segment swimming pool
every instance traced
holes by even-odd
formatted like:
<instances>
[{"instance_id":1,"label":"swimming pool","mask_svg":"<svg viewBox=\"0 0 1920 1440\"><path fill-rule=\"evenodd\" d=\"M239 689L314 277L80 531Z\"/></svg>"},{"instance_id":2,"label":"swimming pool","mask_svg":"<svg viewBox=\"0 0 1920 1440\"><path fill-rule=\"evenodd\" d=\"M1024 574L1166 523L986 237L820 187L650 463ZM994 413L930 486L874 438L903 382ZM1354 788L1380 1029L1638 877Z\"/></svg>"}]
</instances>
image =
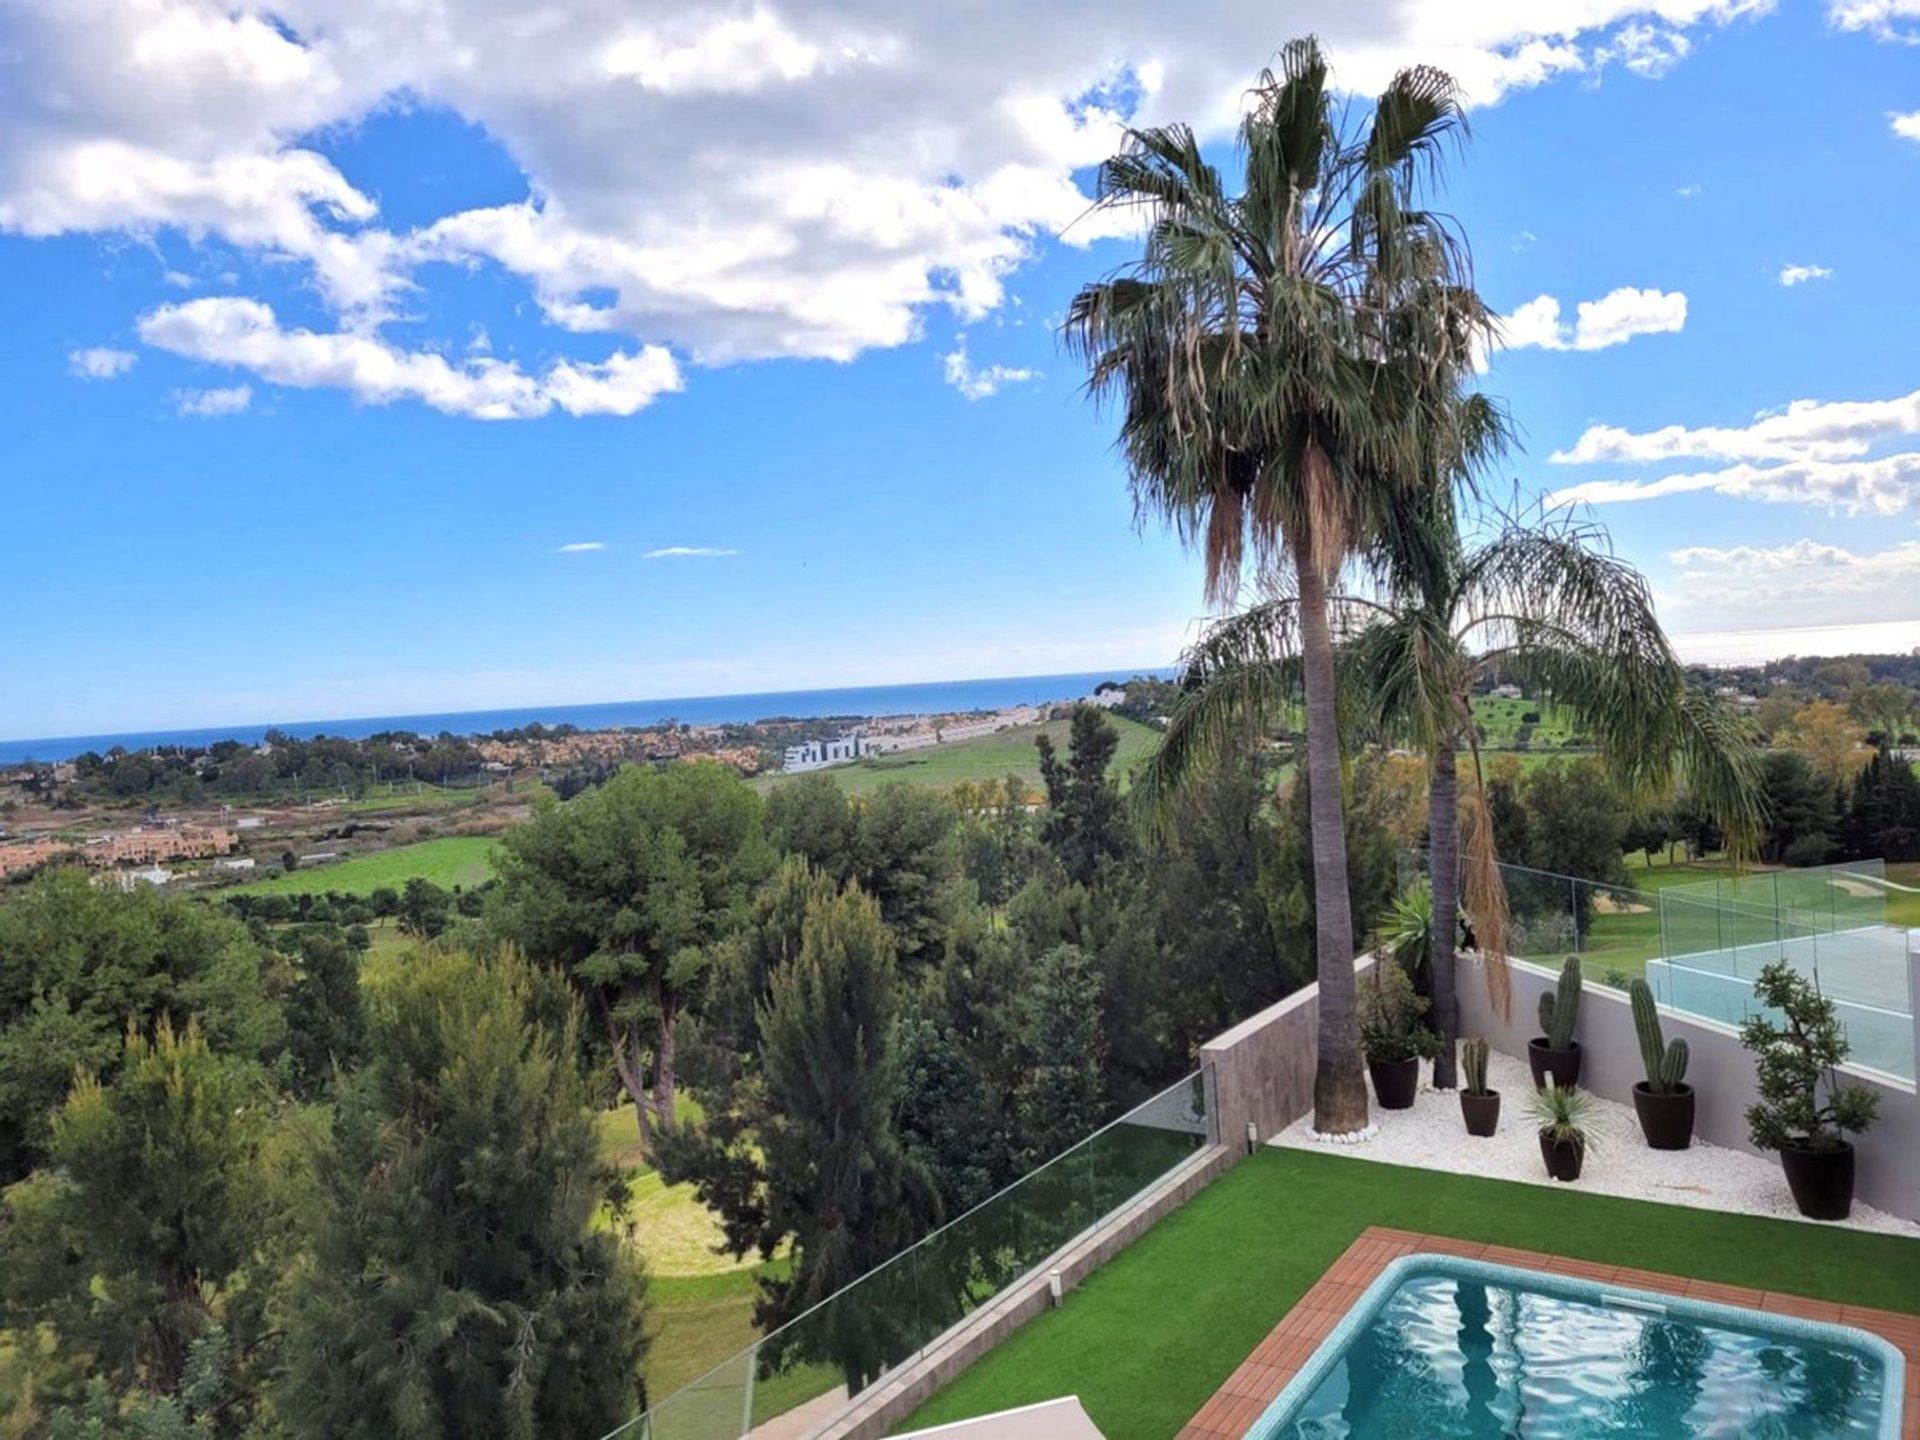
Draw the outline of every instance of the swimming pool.
<instances>
[{"instance_id":1,"label":"swimming pool","mask_svg":"<svg viewBox=\"0 0 1920 1440\"><path fill-rule=\"evenodd\" d=\"M1248 1432L1248 1440L1423 1440L1429 1437L1553 1437L1558 1440L1629 1436L1679 1440L1701 1437L1863 1437L1898 1440L1904 1360L1885 1340L1855 1329L1446 1256L1421 1254L1391 1263Z\"/></svg>"}]
</instances>

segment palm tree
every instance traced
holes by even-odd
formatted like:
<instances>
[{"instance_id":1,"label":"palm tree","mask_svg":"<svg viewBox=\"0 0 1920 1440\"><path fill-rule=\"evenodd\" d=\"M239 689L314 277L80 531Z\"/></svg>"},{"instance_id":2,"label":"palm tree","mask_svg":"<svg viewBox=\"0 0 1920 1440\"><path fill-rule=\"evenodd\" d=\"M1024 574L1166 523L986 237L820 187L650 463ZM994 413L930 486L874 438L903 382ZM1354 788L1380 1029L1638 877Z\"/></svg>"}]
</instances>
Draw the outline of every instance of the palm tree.
<instances>
[{"instance_id":1,"label":"palm tree","mask_svg":"<svg viewBox=\"0 0 1920 1440\"><path fill-rule=\"evenodd\" d=\"M1064 325L1067 342L1089 365L1091 394L1121 403L1120 438L1139 517L1160 516L1203 554L1209 600L1226 605L1238 591L1248 552L1261 576L1289 575L1297 597L1307 734L1320 1017L1314 1124L1324 1133L1352 1132L1367 1125L1367 1099L1357 1033L1329 588L1349 558L1382 529L1396 504L1426 483L1422 452L1458 413L1450 400L1493 324L1470 283L1465 248L1446 221L1417 202L1465 123L1454 81L1440 70L1417 66L1396 76L1361 125L1335 102L1326 59L1312 38L1290 42L1253 88L1238 140L1243 183L1233 196L1186 126L1134 130L1099 175L1102 205L1139 208L1148 225L1141 259L1077 294Z\"/></svg>"},{"instance_id":2,"label":"palm tree","mask_svg":"<svg viewBox=\"0 0 1920 1440\"><path fill-rule=\"evenodd\" d=\"M1509 522L1477 545L1462 544L1443 492L1429 492L1383 540L1381 595L1335 597L1345 639L1338 658L1349 733L1408 742L1424 754L1428 766L1433 1020L1443 1040L1434 1083L1452 1087L1458 1011L1455 963L1463 821L1471 833L1465 846L1466 902L1485 954L1503 957L1505 901L1486 809L1471 703L1474 692L1495 672L1525 681L1595 737L1616 780L1633 795L1657 796L1682 778L1738 847L1751 844L1760 827L1756 752L1743 722L1689 684L1662 631L1644 577L1608 551L1598 529L1563 521L1532 526ZM1176 707L1155 766L1170 771L1201 764L1252 726L1272 725L1298 693L1298 598L1280 594L1213 627L1186 659L1187 693ZM1506 1006L1505 971L1497 962L1487 970L1497 1003ZM1472 757L1463 794L1458 768L1462 750Z\"/></svg>"}]
</instances>

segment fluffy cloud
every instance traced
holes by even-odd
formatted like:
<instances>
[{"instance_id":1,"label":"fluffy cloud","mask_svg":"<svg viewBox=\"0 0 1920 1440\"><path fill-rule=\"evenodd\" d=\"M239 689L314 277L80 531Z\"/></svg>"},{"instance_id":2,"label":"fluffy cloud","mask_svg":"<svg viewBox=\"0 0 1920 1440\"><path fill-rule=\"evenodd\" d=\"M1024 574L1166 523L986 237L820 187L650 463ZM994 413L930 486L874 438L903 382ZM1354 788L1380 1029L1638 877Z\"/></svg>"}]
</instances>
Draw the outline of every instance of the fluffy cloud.
<instances>
[{"instance_id":1,"label":"fluffy cloud","mask_svg":"<svg viewBox=\"0 0 1920 1440\"><path fill-rule=\"evenodd\" d=\"M1579 302L1573 325L1561 320L1561 305L1557 298L1542 294L1501 319L1504 349L1595 350L1622 344L1639 335L1681 332L1686 321L1687 299L1683 293L1621 286L1595 301Z\"/></svg>"},{"instance_id":2,"label":"fluffy cloud","mask_svg":"<svg viewBox=\"0 0 1920 1440\"><path fill-rule=\"evenodd\" d=\"M245 412L251 406L253 391L249 385L242 384L231 387L179 391L175 393L176 412L183 416L199 418L209 418Z\"/></svg>"},{"instance_id":3,"label":"fluffy cloud","mask_svg":"<svg viewBox=\"0 0 1920 1440\"><path fill-rule=\"evenodd\" d=\"M402 350L367 332L282 329L269 305L242 297L210 297L160 307L139 318L139 334L148 345L199 360L249 370L272 383L298 388L337 387L366 403L381 404L411 398L446 413L484 419L522 419L542 416L557 408L573 415L632 415L659 395L682 388L679 366L664 347L648 346L635 353L618 352L598 364L560 360L541 375L528 374L514 364L478 355L456 363L435 352Z\"/></svg>"},{"instance_id":4,"label":"fluffy cloud","mask_svg":"<svg viewBox=\"0 0 1920 1440\"><path fill-rule=\"evenodd\" d=\"M996 364L976 368L971 362L963 343L942 358L945 381L970 401L991 397L1007 385L1027 382L1037 378L1038 372L1031 369Z\"/></svg>"},{"instance_id":5,"label":"fluffy cloud","mask_svg":"<svg viewBox=\"0 0 1920 1440\"><path fill-rule=\"evenodd\" d=\"M1908 541L1880 551L1860 552L1804 538L1779 547L1694 547L1673 551L1668 558L1676 573L1672 585L1662 588L1662 611L1670 625L1696 630L1746 630L1768 625L1814 626L1856 624L1864 620L1920 620L1920 541Z\"/></svg>"},{"instance_id":6,"label":"fluffy cloud","mask_svg":"<svg viewBox=\"0 0 1920 1440\"><path fill-rule=\"evenodd\" d=\"M88 347L69 351L68 358L70 372L79 377L92 380L103 380L117 377L133 367L137 358L133 352L107 347Z\"/></svg>"},{"instance_id":7,"label":"fluffy cloud","mask_svg":"<svg viewBox=\"0 0 1920 1440\"><path fill-rule=\"evenodd\" d=\"M649 560L677 558L719 558L739 555L739 550L729 548L698 546L669 546L645 552L642 558Z\"/></svg>"},{"instance_id":8,"label":"fluffy cloud","mask_svg":"<svg viewBox=\"0 0 1920 1440\"><path fill-rule=\"evenodd\" d=\"M1549 506L1617 503L1661 498L1677 494L1703 492L1776 503L1812 504L1849 512L1898 513L1920 500L1920 452L1903 452L1873 460L1844 462L1798 461L1766 466L1739 464L1717 470L1670 475L1653 479L1595 480L1557 489L1545 499Z\"/></svg>"},{"instance_id":9,"label":"fluffy cloud","mask_svg":"<svg viewBox=\"0 0 1920 1440\"><path fill-rule=\"evenodd\" d=\"M1896 136L1909 140L1920 141L1920 109L1910 112L1889 112L1889 121L1892 129Z\"/></svg>"},{"instance_id":10,"label":"fluffy cloud","mask_svg":"<svg viewBox=\"0 0 1920 1440\"><path fill-rule=\"evenodd\" d=\"M602 552L607 548L605 543L600 541L569 542L556 547L553 553L565 555Z\"/></svg>"},{"instance_id":11,"label":"fluffy cloud","mask_svg":"<svg viewBox=\"0 0 1920 1440\"><path fill-rule=\"evenodd\" d=\"M1608 462L1647 464L1684 459L1832 461L1865 456L1874 445L1899 437L1920 435L1920 389L1906 395L1879 401L1793 401L1782 411L1760 413L1748 426L1691 428L1677 425L1640 433L1606 425L1590 426L1570 449L1553 453L1552 461L1565 464Z\"/></svg>"},{"instance_id":12,"label":"fluffy cloud","mask_svg":"<svg viewBox=\"0 0 1920 1440\"><path fill-rule=\"evenodd\" d=\"M1910 43L1920 42L1920 26L1906 28L1907 22L1920 22L1920 0L1830 0L1828 11L1831 23L1846 31L1865 31L1880 39Z\"/></svg>"},{"instance_id":13,"label":"fluffy cloud","mask_svg":"<svg viewBox=\"0 0 1920 1440\"><path fill-rule=\"evenodd\" d=\"M1812 280L1830 278L1833 273L1831 268L1819 265L1802 265L1790 264L1783 267L1778 274L1778 281L1783 286L1792 287Z\"/></svg>"},{"instance_id":14,"label":"fluffy cloud","mask_svg":"<svg viewBox=\"0 0 1920 1440\"><path fill-rule=\"evenodd\" d=\"M1286 35L1316 31L1331 48L1345 82L1368 91L1412 59L1450 68L1478 102L1612 62L1655 74L1686 52L1689 31L1767 8L1757 0L1541 0L1533 6L1304 0L1283 18L1252 0L1214 6L1204 27L1162 0L1114 0L1092 33L1083 9L992 0L963 8L887 0L853 9L832 0L669 0L643 7L563 0L530 9L514 0L286 0L266 12L226 0L14 0L0 57L0 228L32 235L175 232L299 266L340 324L339 333L279 332L273 365L369 398L415 398L459 414L628 413L666 385L668 346L701 364L786 355L840 359L914 338L932 306L975 318L1001 303L1006 277L1052 235L1081 246L1112 232L1125 217L1094 217L1073 175L1112 149L1124 120L1189 119L1214 138L1230 132L1253 64ZM316 139L382 110L444 107L496 141L526 178L526 198L390 226L374 198L316 146ZM552 324L641 343L638 355L539 377L400 351L379 336L411 290L435 285L444 265L497 267L524 284Z\"/></svg>"}]
</instances>

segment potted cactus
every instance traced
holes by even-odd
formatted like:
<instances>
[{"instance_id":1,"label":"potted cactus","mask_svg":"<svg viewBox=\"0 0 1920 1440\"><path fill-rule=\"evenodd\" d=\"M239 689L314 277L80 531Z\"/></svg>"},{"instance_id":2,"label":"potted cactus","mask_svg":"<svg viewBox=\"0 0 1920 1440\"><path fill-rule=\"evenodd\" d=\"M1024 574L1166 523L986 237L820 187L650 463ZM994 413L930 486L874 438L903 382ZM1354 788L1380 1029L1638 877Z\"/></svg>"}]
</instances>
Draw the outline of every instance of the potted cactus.
<instances>
[{"instance_id":1,"label":"potted cactus","mask_svg":"<svg viewBox=\"0 0 1920 1440\"><path fill-rule=\"evenodd\" d=\"M1598 1147L1593 1127L1596 1110L1593 1097L1573 1086L1559 1086L1549 1074L1544 1085L1534 1091L1528 1099L1528 1115L1538 1125L1541 1154L1550 1177L1561 1182L1575 1181L1581 1173L1585 1154Z\"/></svg>"},{"instance_id":2,"label":"potted cactus","mask_svg":"<svg viewBox=\"0 0 1920 1440\"><path fill-rule=\"evenodd\" d=\"M1529 1063L1536 1086L1542 1086L1550 1075L1557 1088L1571 1088L1580 1078L1581 1048L1574 1036L1582 992L1581 966L1577 954L1566 958L1555 990L1540 995L1538 1015L1542 1033L1528 1043Z\"/></svg>"},{"instance_id":3,"label":"potted cactus","mask_svg":"<svg viewBox=\"0 0 1920 1440\"><path fill-rule=\"evenodd\" d=\"M1778 1150L1793 1198L1802 1214L1812 1219L1841 1220L1850 1214L1855 1175L1854 1149L1844 1134L1864 1132L1877 1116L1878 1094L1862 1085L1840 1083L1835 1068L1851 1054L1833 1002L1786 962L1777 960L1763 969L1753 988L1760 1003L1782 1014L1785 1024L1776 1024L1767 1012L1750 1015L1741 1028L1741 1045L1756 1054L1760 1102L1747 1110L1751 1139L1758 1148ZM1824 1085L1827 1103L1819 1103Z\"/></svg>"},{"instance_id":4,"label":"potted cactus","mask_svg":"<svg viewBox=\"0 0 1920 1440\"><path fill-rule=\"evenodd\" d=\"M1634 979L1628 987L1633 1019L1647 1077L1633 1086L1633 1098L1637 1116L1648 1146L1657 1150L1684 1150L1690 1147L1695 1111L1694 1088L1684 1080L1690 1057L1688 1042L1682 1037L1666 1043L1652 992L1645 979Z\"/></svg>"},{"instance_id":5,"label":"potted cactus","mask_svg":"<svg viewBox=\"0 0 1920 1440\"><path fill-rule=\"evenodd\" d=\"M1360 988L1358 1015L1361 1043L1381 1109L1407 1109L1413 1105L1418 1087L1419 1060L1437 1053L1438 1039L1420 1023L1429 1003L1416 994L1412 980L1398 963L1388 960L1377 963Z\"/></svg>"},{"instance_id":6,"label":"potted cactus","mask_svg":"<svg viewBox=\"0 0 1920 1440\"><path fill-rule=\"evenodd\" d=\"M1490 1052L1489 1044L1483 1037L1463 1041L1461 1052L1465 1086L1460 1092L1460 1104L1467 1131L1471 1136L1488 1137L1496 1132L1500 1107L1500 1093L1490 1088L1487 1081Z\"/></svg>"}]
</instances>

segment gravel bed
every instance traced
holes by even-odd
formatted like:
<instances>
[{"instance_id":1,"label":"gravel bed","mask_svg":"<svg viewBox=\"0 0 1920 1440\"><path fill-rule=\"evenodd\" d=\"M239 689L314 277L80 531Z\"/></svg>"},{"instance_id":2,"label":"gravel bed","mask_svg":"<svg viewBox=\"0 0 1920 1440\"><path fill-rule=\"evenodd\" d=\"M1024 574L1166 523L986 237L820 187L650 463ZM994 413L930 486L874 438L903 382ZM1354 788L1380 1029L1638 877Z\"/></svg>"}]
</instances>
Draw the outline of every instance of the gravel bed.
<instances>
[{"instance_id":1,"label":"gravel bed","mask_svg":"<svg viewBox=\"0 0 1920 1440\"><path fill-rule=\"evenodd\" d=\"M1855 1201L1850 1218L1843 1222L1808 1221L1797 1212L1776 1158L1753 1156L1695 1140L1687 1151L1659 1152L1646 1147L1631 1107L1598 1099L1597 1142L1587 1156L1581 1177L1567 1188L1714 1210L1842 1226L1920 1238L1920 1227ZM1545 1174L1535 1131L1522 1110L1523 1097L1533 1084L1526 1062L1495 1052L1490 1058L1489 1083L1503 1094L1497 1134L1484 1139L1466 1134L1456 1092L1435 1091L1424 1081L1412 1109L1400 1111L1373 1109L1376 1134L1364 1143L1340 1146L1337 1153L1353 1158L1544 1185L1558 1185ZM1309 1115L1267 1142L1287 1148L1328 1148L1313 1137Z\"/></svg>"}]
</instances>

